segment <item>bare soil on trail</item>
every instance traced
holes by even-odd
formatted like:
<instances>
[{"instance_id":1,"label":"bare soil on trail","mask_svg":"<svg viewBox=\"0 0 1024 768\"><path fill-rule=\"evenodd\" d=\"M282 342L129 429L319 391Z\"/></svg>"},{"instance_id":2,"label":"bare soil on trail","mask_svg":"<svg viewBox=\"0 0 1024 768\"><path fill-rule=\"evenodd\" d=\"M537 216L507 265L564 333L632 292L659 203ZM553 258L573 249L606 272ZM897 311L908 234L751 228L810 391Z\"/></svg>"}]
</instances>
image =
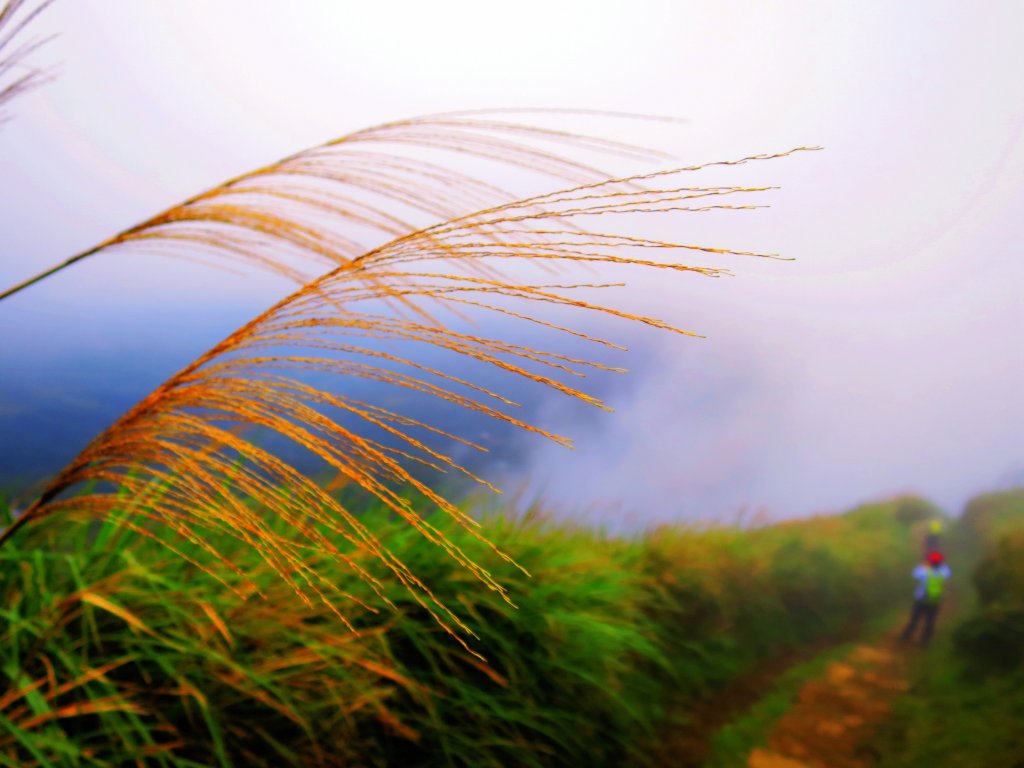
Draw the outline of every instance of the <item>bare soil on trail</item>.
<instances>
[{"instance_id":1,"label":"bare soil on trail","mask_svg":"<svg viewBox=\"0 0 1024 768\"><path fill-rule=\"evenodd\" d=\"M872 744L873 737L890 712L892 700L907 690L912 648L893 636L873 645L858 645L844 658L829 665L822 677L804 684L797 701L775 725L764 747L755 749L748 757L747 768L868 768L876 763L879 756Z\"/></svg>"},{"instance_id":2,"label":"bare soil on trail","mask_svg":"<svg viewBox=\"0 0 1024 768\"><path fill-rule=\"evenodd\" d=\"M768 659L717 692L691 703L668 720L657 740L652 752L651 764L676 768L699 768L704 765L710 750L710 737L719 729L744 712L761 697L770 692L781 674L794 665L808 660L831 647L848 641L861 633L862 627L856 623L838 635L826 638L807 646L788 649Z\"/></svg>"}]
</instances>

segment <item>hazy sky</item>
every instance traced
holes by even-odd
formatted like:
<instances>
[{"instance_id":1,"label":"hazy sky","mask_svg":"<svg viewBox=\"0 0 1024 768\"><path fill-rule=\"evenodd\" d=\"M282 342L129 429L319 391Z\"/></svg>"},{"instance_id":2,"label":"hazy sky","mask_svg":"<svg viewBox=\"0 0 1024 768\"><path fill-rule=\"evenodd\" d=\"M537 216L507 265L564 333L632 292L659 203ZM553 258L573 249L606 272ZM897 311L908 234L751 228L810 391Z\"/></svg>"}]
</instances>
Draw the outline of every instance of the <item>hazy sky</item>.
<instances>
[{"instance_id":1,"label":"hazy sky","mask_svg":"<svg viewBox=\"0 0 1024 768\"><path fill-rule=\"evenodd\" d=\"M0 128L0 227L4 237L0 282L10 284L224 178L330 138L383 121L453 109L520 106L596 108L688 117L658 139L686 162L726 159L817 143L825 152L768 163L746 172L745 180L783 185L768 212L671 224L695 240L782 253L796 262L727 261L735 278L691 281L673 289L641 280L633 288L648 312L703 333L707 340L660 339L637 376L613 395L614 415L551 409L549 420L581 442L576 452L540 445L528 474L549 499L571 507L620 500L619 514L642 523L695 515L725 515L744 505L786 515L838 509L860 500L900 491L917 491L955 509L967 495L1024 474L1024 254L1018 232L1024 213L1024 70L1019 63L1024 3L962 3L674 2L356 3L253 0L62 0L41 18L36 31L61 35L38 56L43 63L60 62L59 79L15 104L16 120ZM74 343L79 351L137 349L133 319L172 306L197 314L214 301L219 323L244 319L282 289L267 278L242 279L168 259L118 254L92 260L0 306L6 383L38 375ZM10 446L16 438L0 402L0 441ZM640 140L627 123L610 136ZM196 354L210 339L196 333ZM187 357L189 336L176 349ZM209 338L231 330L214 325Z\"/></svg>"}]
</instances>

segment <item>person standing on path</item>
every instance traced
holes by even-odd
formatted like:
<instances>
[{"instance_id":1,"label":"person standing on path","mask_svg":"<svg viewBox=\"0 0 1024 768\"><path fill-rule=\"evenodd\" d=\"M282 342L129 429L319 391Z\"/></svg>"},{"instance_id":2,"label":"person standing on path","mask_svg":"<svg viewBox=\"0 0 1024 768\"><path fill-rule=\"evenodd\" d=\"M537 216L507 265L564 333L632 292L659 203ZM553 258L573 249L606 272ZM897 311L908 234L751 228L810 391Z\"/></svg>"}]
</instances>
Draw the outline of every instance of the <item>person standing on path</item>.
<instances>
[{"instance_id":1,"label":"person standing on path","mask_svg":"<svg viewBox=\"0 0 1024 768\"><path fill-rule=\"evenodd\" d=\"M926 562L916 567L913 572L913 577L917 583L914 596L914 601L910 617L900 636L902 640L909 641L913 636L919 622L923 619L925 623L920 645L926 645L930 640L933 632L935 620L944 590L946 580L950 578L952 572L939 551L932 551L927 555Z\"/></svg>"}]
</instances>

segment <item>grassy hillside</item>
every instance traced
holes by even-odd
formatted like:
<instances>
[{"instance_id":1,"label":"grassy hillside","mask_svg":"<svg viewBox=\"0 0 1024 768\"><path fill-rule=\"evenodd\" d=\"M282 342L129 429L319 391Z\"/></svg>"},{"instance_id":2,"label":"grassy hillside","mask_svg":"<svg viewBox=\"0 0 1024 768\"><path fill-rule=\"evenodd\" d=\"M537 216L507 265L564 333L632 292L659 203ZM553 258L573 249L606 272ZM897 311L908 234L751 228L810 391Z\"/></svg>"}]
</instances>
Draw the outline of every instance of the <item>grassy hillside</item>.
<instances>
[{"instance_id":1,"label":"grassy hillside","mask_svg":"<svg viewBox=\"0 0 1024 768\"><path fill-rule=\"evenodd\" d=\"M5 765L376 765L536 766L641 764L668 707L678 711L781 649L815 640L888 605L914 556L907 544L910 525L929 511L924 503L910 499L861 507L843 515L790 522L751 530L666 528L631 539L611 538L584 528L555 524L537 512L515 521L494 514L483 521L487 537L514 556L531 577L483 551L478 541L441 518L433 521L470 554L489 564L519 608L512 609L440 550L378 510L367 510L363 519L386 533L391 548L478 639L470 641L487 663L464 650L404 588L390 590L396 612L382 615L359 606L370 587L329 563L308 562L350 599L351 632L324 605L306 606L266 566L255 563L261 595L247 593L230 572L221 581L167 551L158 541L166 532L142 536L110 526L45 526L1 551L0 602L7 620L0 644L4 694L0 702L0 761ZM225 531L217 549L254 558Z\"/></svg>"}]
</instances>

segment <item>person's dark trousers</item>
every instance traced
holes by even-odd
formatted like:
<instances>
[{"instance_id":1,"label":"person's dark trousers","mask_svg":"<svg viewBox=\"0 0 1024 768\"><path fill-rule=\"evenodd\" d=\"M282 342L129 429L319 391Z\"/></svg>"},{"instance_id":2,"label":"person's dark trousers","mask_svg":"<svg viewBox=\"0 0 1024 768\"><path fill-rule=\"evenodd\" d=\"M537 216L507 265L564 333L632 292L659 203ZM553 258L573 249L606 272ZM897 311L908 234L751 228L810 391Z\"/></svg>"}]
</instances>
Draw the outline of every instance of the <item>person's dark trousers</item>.
<instances>
[{"instance_id":1,"label":"person's dark trousers","mask_svg":"<svg viewBox=\"0 0 1024 768\"><path fill-rule=\"evenodd\" d=\"M924 620L924 628L921 643L926 644L930 641L933 631L939 604L915 599L910 618L901 635L902 640L911 640L919 621Z\"/></svg>"}]
</instances>

